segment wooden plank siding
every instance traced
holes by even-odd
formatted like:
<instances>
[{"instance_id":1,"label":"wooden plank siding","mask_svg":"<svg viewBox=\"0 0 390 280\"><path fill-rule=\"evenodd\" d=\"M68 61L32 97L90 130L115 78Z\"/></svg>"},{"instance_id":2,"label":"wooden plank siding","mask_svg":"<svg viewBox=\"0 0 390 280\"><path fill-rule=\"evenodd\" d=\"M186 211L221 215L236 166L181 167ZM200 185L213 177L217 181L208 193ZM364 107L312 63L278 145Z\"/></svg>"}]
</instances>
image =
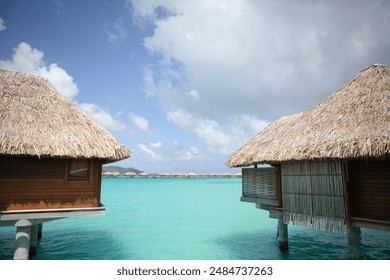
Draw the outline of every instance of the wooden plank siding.
<instances>
[{"instance_id":1,"label":"wooden plank siding","mask_svg":"<svg viewBox=\"0 0 390 280\"><path fill-rule=\"evenodd\" d=\"M90 175L88 180L82 180L68 179L67 173L69 160L65 159L53 159L45 158L41 159L26 157L0 157L0 210L17 210L71 208L96 207L100 202L100 179L101 163L96 160L90 160Z\"/></svg>"},{"instance_id":2,"label":"wooden plank siding","mask_svg":"<svg viewBox=\"0 0 390 280\"><path fill-rule=\"evenodd\" d=\"M348 177L350 208L352 219L366 219L378 221L382 221L386 223L390 222L390 160L366 161L359 161L355 160L348 162Z\"/></svg>"}]
</instances>

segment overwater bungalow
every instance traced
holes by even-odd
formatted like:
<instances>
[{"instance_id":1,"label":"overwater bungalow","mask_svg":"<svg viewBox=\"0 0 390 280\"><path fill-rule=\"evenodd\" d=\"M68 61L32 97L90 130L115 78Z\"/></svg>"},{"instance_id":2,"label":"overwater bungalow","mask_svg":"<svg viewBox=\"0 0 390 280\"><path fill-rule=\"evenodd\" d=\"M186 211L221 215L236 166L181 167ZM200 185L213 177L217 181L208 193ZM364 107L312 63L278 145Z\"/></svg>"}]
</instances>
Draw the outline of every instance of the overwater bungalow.
<instances>
[{"instance_id":1,"label":"overwater bungalow","mask_svg":"<svg viewBox=\"0 0 390 280\"><path fill-rule=\"evenodd\" d=\"M255 203L257 208L269 211L270 217L278 219L279 246L281 250L288 250L287 224L291 224L347 234L350 260L362 258L360 243L360 228L390 231L390 67L385 65L372 65L362 71L311 110L282 118L269 125L240 148L228 159L227 165L231 167L255 167L242 169L242 201Z\"/></svg>"},{"instance_id":2,"label":"overwater bungalow","mask_svg":"<svg viewBox=\"0 0 390 280\"><path fill-rule=\"evenodd\" d=\"M120 160L131 156L131 152L111 136L107 131L97 124L76 105L57 92L46 79L33 74L8 71L0 69L0 226L16 226L16 233L14 259L28 259L31 253L36 249L38 234L45 222L67 217L101 215L105 213L105 207L101 202L101 177L103 164Z\"/></svg>"},{"instance_id":3,"label":"overwater bungalow","mask_svg":"<svg viewBox=\"0 0 390 280\"><path fill-rule=\"evenodd\" d=\"M130 172L125 172L124 175L126 177L135 177L137 174L135 172L131 172L129 171Z\"/></svg>"},{"instance_id":4,"label":"overwater bungalow","mask_svg":"<svg viewBox=\"0 0 390 280\"><path fill-rule=\"evenodd\" d=\"M105 171L107 172L103 172L102 175L104 177L119 177L120 175L120 173L119 172Z\"/></svg>"},{"instance_id":5,"label":"overwater bungalow","mask_svg":"<svg viewBox=\"0 0 390 280\"><path fill-rule=\"evenodd\" d=\"M162 178L169 178L171 175L169 173L165 172L163 173L161 173L160 176Z\"/></svg>"},{"instance_id":6,"label":"overwater bungalow","mask_svg":"<svg viewBox=\"0 0 390 280\"><path fill-rule=\"evenodd\" d=\"M114 172L108 171L104 172L102 174L103 177L113 177L114 176Z\"/></svg>"},{"instance_id":7,"label":"overwater bungalow","mask_svg":"<svg viewBox=\"0 0 390 280\"><path fill-rule=\"evenodd\" d=\"M149 177L149 174L146 172L143 171L137 175L140 177L145 178Z\"/></svg>"}]
</instances>

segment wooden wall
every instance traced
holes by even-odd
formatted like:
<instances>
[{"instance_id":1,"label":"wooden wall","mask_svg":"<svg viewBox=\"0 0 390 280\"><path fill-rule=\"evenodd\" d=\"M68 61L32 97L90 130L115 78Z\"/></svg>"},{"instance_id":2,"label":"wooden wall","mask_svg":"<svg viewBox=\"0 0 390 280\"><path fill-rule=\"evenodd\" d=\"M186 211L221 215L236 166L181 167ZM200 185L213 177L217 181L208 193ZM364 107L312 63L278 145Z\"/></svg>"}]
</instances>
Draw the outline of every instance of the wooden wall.
<instances>
[{"instance_id":1,"label":"wooden wall","mask_svg":"<svg viewBox=\"0 0 390 280\"><path fill-rule=\"evenodd\" d=\"M351 218L354 219L366 219L386 222L390 222L390 160L366 161L356 161L348 161L348 175L349 195Z\"/></svg>"},{"instance_id":2,"label":"wooden wall","mask_svg":"<svg viewBox=\"0 0 390 280\"><path fill-rule=\"evenodd\" d=\"M44 158L40 159L31 157L0 157L0 210L17 210L38 209L71 208L96 207L100 202L100 197L101 163L96 160L90 160L90 175L88 180L82 180L68 179L67 173L68 163L68 159L56 159Z\"/></svg>"}]
</instances>

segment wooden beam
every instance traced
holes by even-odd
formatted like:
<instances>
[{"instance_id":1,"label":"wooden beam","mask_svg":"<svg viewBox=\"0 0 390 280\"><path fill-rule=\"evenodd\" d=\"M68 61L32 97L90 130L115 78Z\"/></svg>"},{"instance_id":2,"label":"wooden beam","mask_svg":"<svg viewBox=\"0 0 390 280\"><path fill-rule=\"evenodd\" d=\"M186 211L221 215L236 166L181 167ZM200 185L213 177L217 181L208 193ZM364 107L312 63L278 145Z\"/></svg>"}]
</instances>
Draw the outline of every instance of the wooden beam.
<instances>
[{"instance_id":1,"label":"wooden beam","mask_svg":"<svg viewBox=\"0 0 390 280\"><path fill-rule=\"evenodd\" d=\"M269 216L270 218L279 219L281 217L283 217L283 208L273 208L269 209Z\"/></svg>"},{"instance_id":2,"label":"wooden beam","mask_svg":"<svg viewBox=\"0 0 390 280\"><path fill-rule=\"evenodd\" d=\"M350 221L351 226L363 228L367 228L377 230L390 231L390 222L376 220L368 219L361 218L351 217L351 223Z\"/></svg>"},{"instance_id":3,"label":"wooden beam","mask_svg":"<svg viewBox=\"0 0 390 280\"><path fill-rule=\"evenodd\" d=\"M270 199L260 198L254 197L242 196L241 199L242 202L246 202L255 203L261 206L256 208L258 208L266 210L268 210L273 207L277 207L278 206L278 202L276 200Z\"/></svg>"},{"instance_id":4,"label":"wooden beam","mask_svg":"<svg viewBox=\"0 0 390 280\"><path fill-rule=\"evenodd\" d=\"M345 218L347 230L347 231L349 234L351 230L350 211L349 192L349 184L348 167L348 163L346 160L345 162L341 162L341 168L343 184L344 195L345 213Z\"/></svg>"},{"instance_id":5,"label":"wooden beam","mask_svg":"<svg viewBox=\"0 0 390 280\"><path fill-rule=\"evenodd\" d=\"M99 207L79 208L66 208L56 209L34 210L26 210L4 211L0 211L0 226L15 226L20 220L24 220L30 222L30 225L37 224L58 219L70 217L81 216L88 216L105 215L105 206L101 204Z\"/></svg>"}]
</instances>

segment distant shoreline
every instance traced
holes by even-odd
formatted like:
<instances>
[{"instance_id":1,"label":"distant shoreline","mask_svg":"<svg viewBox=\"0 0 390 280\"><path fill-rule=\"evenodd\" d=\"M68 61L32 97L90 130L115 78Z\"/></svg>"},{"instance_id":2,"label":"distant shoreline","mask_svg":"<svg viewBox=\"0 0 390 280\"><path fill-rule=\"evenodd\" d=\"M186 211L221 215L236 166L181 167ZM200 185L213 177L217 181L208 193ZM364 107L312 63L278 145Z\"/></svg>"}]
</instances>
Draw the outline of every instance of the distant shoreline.
<instances>
[{"instance_id":1,"label":"distant shoreline","mask_svg":"<svg viewBox=\"0 0 390 280\"><path fill-rule=\"evenodd\" d=\"M136 174L121 174L118 172L103 172L101 177L108 178L241 178L241 173L233 174L224 173L222 174L195 174L191 173L185 174L159 174L155 173L151 174L144 173Z\"/></svg>"}]
</instances>

